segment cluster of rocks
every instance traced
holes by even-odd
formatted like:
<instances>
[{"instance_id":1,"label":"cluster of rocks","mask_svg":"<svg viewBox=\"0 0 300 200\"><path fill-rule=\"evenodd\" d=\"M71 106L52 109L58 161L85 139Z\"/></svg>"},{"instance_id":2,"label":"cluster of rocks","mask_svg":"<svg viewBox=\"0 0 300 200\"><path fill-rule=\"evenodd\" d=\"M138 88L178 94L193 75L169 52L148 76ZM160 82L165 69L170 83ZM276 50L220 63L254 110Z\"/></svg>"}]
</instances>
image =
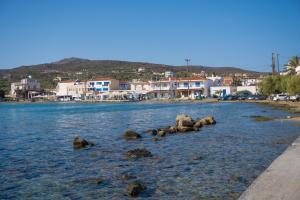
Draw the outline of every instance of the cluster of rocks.
<instances>
[{"instance_id":1,"label":"cluster of rocks","mask_svg":"<svg viewBox=\"0 0 300 200\"><path fill-rule=\"evenodd\" d=\"M210 116L200 119L194 119L190 116L186 115L178 115L176 118L176 123L174 126L170 126L163 128L161 128L148 130L145 132L157 136L164 137L168 134L181 133L192 131L199 131L200 128L206 125L211 125L216 123L214 117ZM127 151L126 157L129 159L134 159L146 157L151 157L152 153L146 149L137 149L139 148ZM136 181L128 185L127 192L128 195L134 197L138 196L142 191L146 190L146 186ZM94 145L93 143L89 142L82 138L76 137L73 142L74 149L78 149L83 148ZM140 134L136 132L129 128L124 134L124 138L127 140L136 140L142 138ZM133 177L125 176L121 178L124 180L128 180ZM101 184L103 180L97 179L95 184ZM158 141L159 140L156 136L152 141Z\"/></svg>"},{"instance_id":2,"label":"cluster of rocks","mask_svg":"<svg viewBox=\"0 0 300 200\"><path fill-rule=\"evenodd\" d=\"M173 126L163 127L165 128L151 129L144 132L154 135L157 135L163 137L164 137L168 134L179 133L183 133L191 131L199 131L199 129L203 126L208 125L212 125L216 123L216 122L214 118L215 117L209 116L205 118L196 119L194 120L191 116L187 115L178 115L176 118L176 124ZM126 140L131 140L138 139L142 137L139 133L137 133L130 129L129 129L125 132L124 136ZM153 140L157 142L157 139Z\"/></svg>"}]
</instances>

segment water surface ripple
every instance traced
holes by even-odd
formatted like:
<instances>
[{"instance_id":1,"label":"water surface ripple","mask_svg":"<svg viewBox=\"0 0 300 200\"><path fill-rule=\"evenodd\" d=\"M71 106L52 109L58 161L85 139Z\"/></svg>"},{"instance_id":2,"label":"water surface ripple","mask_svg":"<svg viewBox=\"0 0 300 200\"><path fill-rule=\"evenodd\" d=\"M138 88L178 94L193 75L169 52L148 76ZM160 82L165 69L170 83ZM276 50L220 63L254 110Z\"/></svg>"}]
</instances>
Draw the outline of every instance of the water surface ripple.
<instances>
[{"instance_id":1,"label":"water surface ripple","mask_svg":"<svg viewBox=\"0 0 300 200\"><path fill-rule=\"evenodd\" d=\"M173 103L161 103L79 104L50 104L0 104L0 199L130 199L126 194L127 185L132 181L139 180L147 186L147 190L138 198L143 199L198 199L205 198L236 199L247 187L299 134L299 127L292 122L273 121L263 122L257 122L248 116L259 115L280 118L290 114L284 111L275 110L270 107L254 104L232 103L195 103L191 104ZM185 113L197 118L213 115L217 121L217 125L204 127L198 132L170 135L157 142L152 141L152 136L144 134L142 140L126 142L122 136L126 129L131 128L139 132L149 129L162 127L174 124L176 114ZM140 159L134 161L126 159L126 152L135 148L146 148L152 152L153 157ZM81 150L74 150L72 145L73 139L77 134L95 143L94 147ZM136 178L126 182L120 177L124 174L130 174ZM97 186L93 180L100 178L105 181Z\"/></svg>"}]
</instances>

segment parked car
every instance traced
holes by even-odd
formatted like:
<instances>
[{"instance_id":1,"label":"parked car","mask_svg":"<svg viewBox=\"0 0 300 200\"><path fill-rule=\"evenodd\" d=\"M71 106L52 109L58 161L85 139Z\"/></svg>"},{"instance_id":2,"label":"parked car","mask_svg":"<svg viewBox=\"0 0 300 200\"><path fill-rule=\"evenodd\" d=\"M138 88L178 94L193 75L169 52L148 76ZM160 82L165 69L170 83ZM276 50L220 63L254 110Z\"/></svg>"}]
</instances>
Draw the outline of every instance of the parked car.
<instances>
[{"instance_id":1,"label":"parked car","mask_svg":"<svg viewBox=\"0 0 300 200\"><path fill-rule=\"evenodd\" d=\"M267 98L267 96L263 95L255 95L255 100L266 100Z\"/></svg>"},{"instance_id":2,"label":"parked car","mask_svg":"<svg viewBox=\"0 0 300 200\"><path fill-rule=\"evenodd\" d=\"M290 96L290 100L294 102L295 101L300 101L300 93L292 96Z\"/></svg>"},{"instance_id":3,"label":"parked car","mask_svg":"<svg viewBox=\"0 0 300 200\"><path fill-rule=\"evenodd\" d=\"M227 95L222 97L221 96L220 100L236 100L239 98L237 96L233 95Z\"/></svg>"},{"instance_id":4,"label":"parked car","mask_svg":"<svg viewBox=\"0 0 300 200\"><path fill-rule=\"evenodd\" d=\"M289 100L289 97L285 94L278 94L274 96L273 99L275 101L285 101Z\"/></svg>"}]
</instances>

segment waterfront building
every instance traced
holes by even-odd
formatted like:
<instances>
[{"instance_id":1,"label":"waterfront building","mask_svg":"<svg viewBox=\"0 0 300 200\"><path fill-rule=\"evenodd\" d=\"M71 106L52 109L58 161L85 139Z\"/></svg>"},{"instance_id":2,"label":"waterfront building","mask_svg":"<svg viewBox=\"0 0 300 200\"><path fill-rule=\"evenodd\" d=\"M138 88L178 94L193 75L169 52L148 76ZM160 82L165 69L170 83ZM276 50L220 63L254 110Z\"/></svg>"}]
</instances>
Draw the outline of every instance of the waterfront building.
<instances>
[{"instance_id":1,"label":"waterfront building","mask_svg":"<svg viewBox=\"0 0 300 200\"><path fill-rule=\"evenodd\" d=\"M150 81L150 96L153 98L186 98L195 99L204 96L206 97L209 96L209 92L210 86L214 85L213 84L213 81L202 77L189 77L185 78L171 78L163 80L157 81Z\"/></svg>"},{"instance_id":2,"label":"waterfront building","mask_svg":"<svg viewBox=\"0 0 300 200\"><path fill-rule=\"evenodd\" d=\"M97 78L90 80L86 80L82 81L78 80L74 81L75 80L62 81L57 84L56 91L56 95L59 100L67 101L70 100L88 100L92 99L99 100L103 100L109 98L109 92L116 90L119 90L120 85L120 81L112 78L106 77L100 77L102 78ZM124 86L125 88L125 85L123 82Z\"/></svg>"},{"instance_id":3,"label":"waterfront building","mask_svg":"<svg viewBox=\"0 0 300 200\"><path fill-rule=\"evenodd\" d=\"M112 90L118 90L119 88L119 80L113 79L115 78L103 77L99 77L101 78L97 78L90 80L87 81L87 91L104 92L108 92Z\"/></svg>"},{"instance_id":4,"label":"waterfront building","mask_svg":"<svg viewBox=\"0 0 300 200\"><path fill-rule=\"evenodd\" d=\"M87 90L86 81L75 80L66 80L68 81L64 81L58 82L56 89L56 95L58 99L59 100L63 101L67 101L77 99L84 99L85 94Z\"/></svg>"},{"instance_id":5,"label":"waterfront building","mask_svg":"<svg viewBox=\"0 0 300 200\"><path fill-rule=\"evenodd\" d=\"M210 96L220 96L218 97L229 95L235 94L237 91L237 87L233 86L214 86L210 87Z\"/></svg>"},{"instance_id":6,"label":"waterfront building","mask_svg":"<svg viewBox=\"0 0 300 200\"><path fill-rule=\"evenodd\" d=\"M22 78L20 82L15 82L11 83L11 89L10 93L11 97L16 98L24 98L31 99L35 96L39 94L41 90L40 85L40 84L36 79L32 79L32 77L30 76L28 77L23 79Z\"/></svg>"},{"instance_id":7,"label":"waterfront building","mask_svg":"<svg viewBox=\"0 0 300 200\"><path fill-rule=\"evenodd\" d=\"M127 81L119 81L119 90L130 90L130 83Z\"/></svg>"},{"instance_id":8,"label":"waterfront building","mask_svg":"<svg viewBox=\"0 0 300 200\"><path fill-rule=\"evenodd\" d=\"M181 96L183 98L188 98L195 99L204 96L204 97L208 97L210 94L210 87L213 86L213 82L212 80L201 77L188 77L186 78L180 78L176 79L176 89L179 95L177 96Z\"/></svg>"},{"instance_id":9,"label":"waterfront building","mask_svg":"<svg viewBox=\"0 0 300 200\"><path fill-rule=\"evenodd\" d=\"M152 98L175 98L176 94L176 79L169 78L167 79L156 81L149 81L150 85L149 97Z\"/></svg>"}]
</instances>

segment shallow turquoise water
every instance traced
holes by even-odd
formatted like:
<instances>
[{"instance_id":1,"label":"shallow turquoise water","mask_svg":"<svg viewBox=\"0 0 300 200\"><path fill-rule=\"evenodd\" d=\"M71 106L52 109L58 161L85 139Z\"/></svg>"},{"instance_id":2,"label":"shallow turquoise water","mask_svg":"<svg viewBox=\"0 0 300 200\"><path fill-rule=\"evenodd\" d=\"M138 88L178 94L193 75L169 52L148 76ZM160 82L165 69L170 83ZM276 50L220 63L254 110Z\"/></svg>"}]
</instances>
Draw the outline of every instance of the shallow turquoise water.
<instances>
[{"instance_id":1,"label":"shallow turquoise water","mask_svg":"<svg viewBox=\"0 0 300 200\"><path fill-rule=\"evenodd\" d=\"M220 197L224 199L236 199L241 192L279 155L284 151L288 144L277 142L283 140L289 143L300 135L299 127L291 122L272 121L266 122L256 122L248 116L255 115L260 115L280 118L290 114L284 111L275 110L270 107L253 104L231 103L163 104L135 103L113 104L50 104L0 104L0 199L130 199L126 194L127 184L134 180L139 180L147 186L147 190L141 194L140 199L201 199L201 197ZM196 118L211 115L216 117L217 125L204 127L198 132L170 135L157 142L152 141L153 136L143 133L146 129L163 127L174 124L176 115L182 113L189 114ZM140 159L134 161L126 159L126 152L135 148L146 148L152 152L153 157ZM81 150L74 150L72 145L73 139L78 135L95 143L94 147ZM131 128L143 134L142 140L126 142L122 137L127 128ZM137 177L129 181L122 181L121 177L125 173ZM104 182L98 185L93 182L94 178L102 178Z\"/></svg>"}]
</instances>

